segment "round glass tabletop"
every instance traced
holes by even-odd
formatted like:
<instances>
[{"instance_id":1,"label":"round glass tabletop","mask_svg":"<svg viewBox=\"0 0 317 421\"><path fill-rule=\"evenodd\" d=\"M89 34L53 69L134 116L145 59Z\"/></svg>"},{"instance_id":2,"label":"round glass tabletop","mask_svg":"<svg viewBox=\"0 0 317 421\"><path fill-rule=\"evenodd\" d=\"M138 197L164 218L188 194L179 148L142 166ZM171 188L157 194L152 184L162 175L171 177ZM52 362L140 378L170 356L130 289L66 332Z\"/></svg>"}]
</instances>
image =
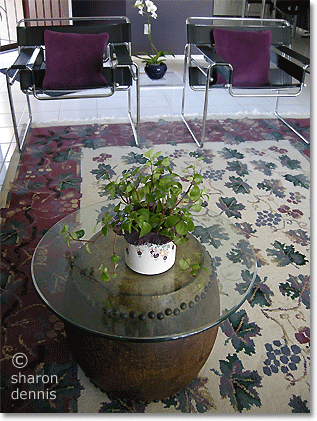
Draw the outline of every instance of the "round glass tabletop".
<instances>
[{"instance_id":1,"label":"round glass tabletop","mask_svg":"<svg viewBox=\"0 0 317 421\"><path fill-rule=\"evenodd\" d=\"M195 219L195 230L185 243L177 247L176 262L172 268L160 275L142 275L133 271L125 264L124 255L125 244L122 235L116 238L116 252L121 258L116 269L116 277L106 282L101 279L100 267L111 267L114 234L110 233L105 237L95 232L96 220L101 217L107 208L107 203L103 202L76 211L64 218L47 231L39 243L34 253L31 266L34 285L45 303L61 318L83 329L109 337L126 340L151 341L169 340L192 335L217 325L240 307L252 289L256 274L256 259L252 248L240 229L222 217L206 209ZM90 254L83 242L73 241L67 247L62 230L66 224L70 231L86 230L84 240L89 240ZM191 268L183 269L180 264L180 260L187 257L200 266L194 275Z\"/></svg>"}]
</instances>

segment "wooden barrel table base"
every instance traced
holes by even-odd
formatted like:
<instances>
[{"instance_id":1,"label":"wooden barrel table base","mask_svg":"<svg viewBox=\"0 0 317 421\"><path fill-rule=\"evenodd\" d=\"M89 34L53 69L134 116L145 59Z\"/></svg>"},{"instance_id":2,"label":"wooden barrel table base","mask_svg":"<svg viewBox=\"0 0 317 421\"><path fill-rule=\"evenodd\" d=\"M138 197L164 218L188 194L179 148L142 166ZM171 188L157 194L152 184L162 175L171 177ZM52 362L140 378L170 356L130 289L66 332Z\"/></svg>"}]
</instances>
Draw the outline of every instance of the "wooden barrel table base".
<instances>
[{"instance_id":1,"label":"wooden barrel table base","mask_svg":"<svg viewBox=\"0 0 317 421\"><path fill-rule=\"evenodd\" d=\"M148 402L165 398L177 393L184 389L197 375L204 365L210 354L216 339L218 326L188 337L156 342L139 342L110 339L83 330L68 323L65 326L67 338L71 345L74 356L79 365L92 383L103 391L114 395L120 398Z\"/></svg>"}]
</instances>

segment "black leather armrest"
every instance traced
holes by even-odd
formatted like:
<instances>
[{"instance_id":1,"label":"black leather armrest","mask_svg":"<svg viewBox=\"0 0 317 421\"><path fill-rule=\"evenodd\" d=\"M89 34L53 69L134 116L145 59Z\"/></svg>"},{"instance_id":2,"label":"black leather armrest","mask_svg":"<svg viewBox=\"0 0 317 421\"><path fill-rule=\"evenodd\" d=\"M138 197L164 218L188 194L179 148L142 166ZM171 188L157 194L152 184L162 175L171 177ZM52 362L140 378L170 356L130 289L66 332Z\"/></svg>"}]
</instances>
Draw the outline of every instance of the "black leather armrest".
<instances>
[{"instance_id":1,"label":"black leather armrest","mask_svg":"<svg viewBox=\"0 0 317 421\"><path fill-rule=\"evenodd\" d=\"M116 58L119 66L120 65L132 65L133 63L132 59L129 52L128 47L126 44L112 44L113 50L116 56Z\"/></svg>"},{"instance_id":2,"label":"black leather armrest","mask_svg":"<svg viewBox=\"0 0 317 421\"><path fill-rule=\"evenodd\" d=\"M303 83L305 78L305 74L307 66L304 63L298 64L283 55L283 53L278 48L271 46L271 60L277 67L281 69L301 83ZM291 52L292 50L287 49Z\"/></svg>"},{"instance_id":3,"label":"black leather armrest","mask_svg":"<svg viewBox=\"0 0 317 421\"><path fill-rule=\"evenodd\" d=\"M20 52L19 55L11 67L11 69L24 70L22 69L31 68L36 64L39 65L39 61L43 61L43 50L39 47L23 47ZM40 52L41 54L42 52L41 57L40 56Z\"/></svg>"},{"instance_id":4,"label":"black leather armrest","mask_svg":"<svg viewBox=\"0 0 317 421\"><path fill-rule=\"evenodd\" d=\"M232 83L232 70L230 64L224 60L218 55L213 47L203 45L205 46L196 46L200 52L204 55L206 60L209 64L213 64L218 73L221 74L228 83Z\"/></svg>"},{"instance_id":5,"label":"black leather armrest","mask_svg":"<svg viewBox=\"0 0 317 421\"><path fill-rule=\"evenodd\" d=\"M295 59L303 64L307 66L310 66L310 59L306 57L299 53L298 53L291 49L285 46L279 46L275 48L279 49L278 50Z\"/></svg>"},{"instance_id":6,"label":"black leather armrest","mask_svg":"<svg viewBox=\"0 0 317 421\"><path fill-rule=\"evenodd\" d=\"M35 70L40 70L42 64L44 60L44 53L43 48L39 47L23 47L20 51L18 56L14 63L7 69L6 74L7 79L8 83L12 86L16 80L20 77L21 87L22 91L28 89L34 82L34 76L30 75L33 74Z\"/></svg>"}]
</instances>

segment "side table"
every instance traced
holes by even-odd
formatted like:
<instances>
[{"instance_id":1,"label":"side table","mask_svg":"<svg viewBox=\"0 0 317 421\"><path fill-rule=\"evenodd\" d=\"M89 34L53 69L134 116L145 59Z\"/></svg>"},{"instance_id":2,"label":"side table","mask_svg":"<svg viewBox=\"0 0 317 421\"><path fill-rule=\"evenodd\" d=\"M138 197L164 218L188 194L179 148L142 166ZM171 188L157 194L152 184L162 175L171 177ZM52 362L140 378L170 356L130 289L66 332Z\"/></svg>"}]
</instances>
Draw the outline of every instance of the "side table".
<instances>
[{"instance_id":1,"label":"side table","mask_svg":"<svg viewBox=\"0 0 317 421\"><path fill-rule=\"evenodd\" d=\"M108 204L103 202L76 211L57 223L43 236L34 253L32 261L32 276L36 289L49 308L64 320L67 339L76 360L92 383L106 392L124 398L147 401L164 398L183 390L197 375L210 355L216 338L219 323L235 311L245 300L252 288L256 274L256 260L251 246L238 229L224 218L209 211L196 220L194 235L189 235L189 240L177 249L176 263L169 271L156 276L140 275L129 269L124 262L124 245L122 237L117 238L117 252L122 258L117 269L118 277L107 282L101 281L98 270L101 264L108 266L112 252L112 238L101 236L90 246L92 254L88 253L82 242L73 242L70 248L65 244L61 232L66 223L71 231L84 229L88 240L96 236L94 229L96 219ZM203 270L196 276L180 268L179 260L190 251L191 258L207 268L208 272Z\"/></svg>"}]
</instances>

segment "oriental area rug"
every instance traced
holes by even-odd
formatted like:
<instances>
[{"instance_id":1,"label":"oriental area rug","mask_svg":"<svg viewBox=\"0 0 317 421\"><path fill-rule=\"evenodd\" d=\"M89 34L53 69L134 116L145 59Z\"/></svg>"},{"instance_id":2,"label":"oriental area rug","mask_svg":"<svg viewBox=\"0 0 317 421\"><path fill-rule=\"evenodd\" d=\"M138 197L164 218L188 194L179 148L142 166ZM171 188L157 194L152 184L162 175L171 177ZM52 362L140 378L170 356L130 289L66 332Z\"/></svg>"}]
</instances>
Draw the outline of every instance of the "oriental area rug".
<instances>
[{"instance_id":1,"label":"oriental area rug","mask_svg":"<svg viewBox=\"0 0 317 421\"><path fill-rule=\"evenodd\" d=\"M142 124L141 148L135 147L129 124L92 125L34 128L24 146L14 181L8 194L6 207L1 210L1 280L2 296L1 385L2 413L156 413L165 415L187 413L232 414L285 414L310 412L310 171L309 148L276 119L228 119L208 121L206 141L202 149L196 146L182 123L162 120ZM176 173L197 160L196 169L202 176L209 195L209 209L230 221L248 240L255 251L258 269L254 287L244 304L231 316L220 324L215 345L204 367L186 389L175 395L159 401L145 403L118 399L103 392L92 384L75 361L66 340L63 321L48 309L35 290L31 275L31 261L36 245L51 226L76 209L105 200L100 191L98 180L103 173L115 178L128 168L142 164L142 155L150 148L170 158ZM309 138L309 120L293 120L293 124ZM207 229L200 240L206 242L212 239ZM200 121L192 121L193 126L199 131Z\"/></svg>"}]
</instances>

